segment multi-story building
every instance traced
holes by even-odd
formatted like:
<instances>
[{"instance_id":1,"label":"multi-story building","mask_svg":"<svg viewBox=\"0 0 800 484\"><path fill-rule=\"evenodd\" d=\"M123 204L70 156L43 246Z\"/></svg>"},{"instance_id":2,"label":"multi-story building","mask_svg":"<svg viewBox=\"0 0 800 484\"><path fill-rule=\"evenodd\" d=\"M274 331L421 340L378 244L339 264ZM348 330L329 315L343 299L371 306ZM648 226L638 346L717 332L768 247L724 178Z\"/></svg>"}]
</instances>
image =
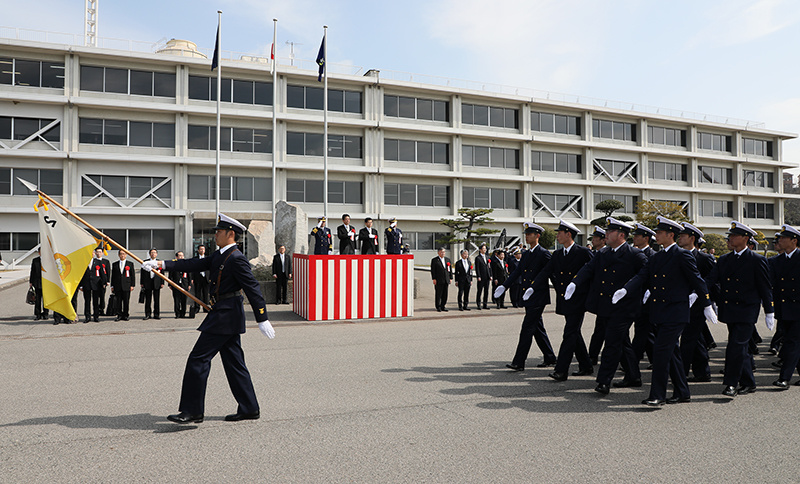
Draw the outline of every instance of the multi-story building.
<instances>
[{"instance_id":1,"label":"multi-story building","mask_svg":"<svg viewBox=\"0 0 800 484\"><path fill-rule=\"evenodd\" d=\"M735 218L767 233L775 232L783 218L784 171L797 165L782 161L782 142L796 135L741 123L720 122L567 101L381 78L376 70L365 75L329 74L328 196L330 227L335 228L341 213L350 213L356 226L366 215L376 219L380 229L390 217L397 217L414 252L430 258L436 240L446 229L438 220L456 216L460 207L493 207L494 226L519 235L521 222L532 219L551 228L563 217L590 232L597 202L611 197L624 203L623 213L633 216L638 200L679 201L700 228L722 233ZM37 220L31 211L36 198L15 179L28 179L141 256L153 245L167 255L177 249L189 251L210 238L215 216L216 77L204 55L173 46L161 52L139 52L7 38L0 40L0 202L5 207L1 215L0 250L6 262L26 256L38 242ZM323 92L315 71L279 64L275 100L269 62L255 56L223 61L221 124L221 210L245 222L272 219L273 198L301 205L313 223L323 211ZM273 144L273 116L278 118ZM274 164L276 193L272 193Z\"/></svg>"}]
</instances>

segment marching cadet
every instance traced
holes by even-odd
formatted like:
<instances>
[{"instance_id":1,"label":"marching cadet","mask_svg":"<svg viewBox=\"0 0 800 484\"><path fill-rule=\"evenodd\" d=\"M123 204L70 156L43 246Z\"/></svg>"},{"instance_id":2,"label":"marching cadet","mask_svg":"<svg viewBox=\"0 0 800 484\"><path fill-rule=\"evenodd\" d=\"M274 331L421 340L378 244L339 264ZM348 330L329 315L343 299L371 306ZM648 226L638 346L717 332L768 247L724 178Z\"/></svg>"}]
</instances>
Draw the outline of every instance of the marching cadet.
<instances>
[{"instance_id":1,"label":"marching cadet","mask_svg":"<svg viewBox=\"0 0 800 484\"><path fill-rule=\"evenodd\" d=\"M782 358L782 364L779 378L772 383L782 390L787 389L792 375L800 362L800 254L797 249L800 236L800 231L791 226L784 224L778 238L778 243L783 253L771 258L772 270L773 293L775 297L775 314L779 324L783 329L783 338L781 354Z\"/></svg>"},{"instance_id":2,"label":"marching cadet","mask_svg":"<svg viewBox=\"0 0 800 484\"><path fill-rule=\"evenodd\" d=\"M376 229L372 227L373 225L373 219L368 216L365 220L365 227L359 230L359 234L360 250L362 255L374 255L379 253L379 248L378 233Z\"/></svg>"},{"instance_id":3,"label":"marching cadet","mask_svg":"<svg viewBox=\"0 0 800 484\"><path fill-rule=\"evenodd\" d=\"M614 387L642 387L641 377L637 362L629 341L629 330L642 302L640 293L631 294L616 304L611 303L614 293L621 288L640 271L647 261L646 257L640 250L627 245L626 240L633 227L612 217L608 217L605 232L607 247L598 251L595 255L578 273L565 290L564 299L569 301L578 289L590 284L585 306L587 310L597 315L597 326L605 327L604 345L601 361L596 380L598 384L594 391L604 395L609 393L612 380L618 366L622 362L626 377L620 382L614 383Z\"/></svg>"},{"instance_id":4,"label":"marching cadet","mask_svg":"<svg viewBox=\"0 0 800 484\"><path fill-rule=\"evenodd\" d=\"M774 355L778 355L782 346L783 333L784 329L780 319L777 318L775 332L771 338L769 352ZM784 252L779 241L780 237L780 232L775 232L773 240L773 245L777 255L783 254ZM771 277L772 277L775 271L774 265L777 260L777 257L770 257L768 261ZM771 363L774 367L780 368L782 363L779 356L779 361Z\"/></svg>"},{"instance_id":5,"label":"marching cadet","mask_svg":"<svg viewBox=\"0 0 800 484\"><path fill-rule=\"evenodd\" d=\"M641 311L634 320L634 336L631 344L633 348L637 361L641 361L646 352L649 362L652 362L652 352L655 339L654 329L650 321L649 308L649 302L642 303ZM631 234L634 247L640 249L649 260L656 253L650 245L651 241L655 236L655 232L646 226L640 223L634 223L634 229Z\"/></svg>"},{"instance_id":6,"label":"marching cadet","mask_svg":"<svg viewBox=\"0 0 800 484\"><path fill-rule=\"evenodd\" d=\"M493 293L497 288L498 286L504 283L509 274L508 265L505 261L505 253L500 249L496 249L493 257L490 258L492 285L493 283ZM505 309L505 294L493 298L496 305L497 309Z\"/></svg>"},{"instance_id":7,"label":"marching cadet","mask_svg":"<svg viewBox=\"0 0 800 484\"><path fill-rule=\"evenodd\" d=\"M581 332L581 328L586 310L585 305L587 294L586 287L573 296L568 303L564 298L566 288L581 268L592 259L594 255L591 250L575 243L574 238L581 232L576 226L560 219L556 233L557 241L563 247L555 252L545 268L536 277L531 288L527 289L523 299L529 298L534 291L533 287L541 287L540 279L549 279L553 284L557 296L555 314L564 315L565 321L562 342L560 346L554 371L547 376L557 381L567 381L569 368L574 354L578 362L578 371L574 372L573 376L593 375L593 368Z\"/></svg>"},{"instance_id":8,"label":"marching cadet","mask_svg":"<svg viewBox=\"0 0 800 484\"><path fill-rule=\"evenodd\" d=\"M178 413L167 417L170 421L182 424L204 422L204 402L211 360L219 353L232 392L238 404L237 413L225 416L225 421L236 421L260 418L260 410L250 375L245 364L240 335L245 332L245 317L242 292L246 295L251 305L261 332L269 338L274 338L274 330L269 322L265 302L247 259L239 250L236 243L245 230L244 225L230 217L219 213L215 230L215 241L218 248L210 257L167 261L153 260L145 261L142 267L146 272L161 268L171 271L192 272L209 271L211 276L210 290L213 306L198 329L201 333L188 358L184 374Z\"/></svg>"},{"instance_id":9,"label":"marching cadet","mask_svg":"<svg viewBox=\"0 0 800 484\"><path fill-rule=\"evenodd\" d=\"M711 382L708 349L704 334L708 329L703 305L696 304L691 307L689 323L684 329L681 338L681 357L687 377L691 369L693 376L686 381L691 382ZM678 237L677 242L680 247L691 252L695 258L698 271L704 279L709 275L716 262L714 257L699 250L703 234L698 228L687 222L682 222L683 229Z\"/></svg>"},{"instance_id":10,"label":"marching cadet","mask_svg":"<svg viewBox=\"0 0 800 484\"><path fill-rule=\"evenodd\" d=\"M474 263L477 280L476 303L479 310L484 309L489 309L487 302L491 277L489 261L489 257L487 254L488 248L485 244L481 244L479 248L479 253L476 255ZM481 293L483 296L483 300L481 304Z\"/></svg>"},{"instance_id":11,"label":"marching cadet","mask_svg":"<svg viewBox=\"0 0 800 484\"><path fill-rule=\"evenodd\" d=\"M513 307L516 308L521 306L521 298L522 294L520 281L518 279L512 283L509 289L509 297ZM509 250L511 255L508 259L508 270L509 274L513 273L517 268L520 260L522 256L522 252L519 246L515 246Z\"/></svg>"},{"instance_id":12,"label":"marching cadet","mask_svg":"<svg viewBox=\"0 0 800 484\"><path fill-rule=\"evenodd\" d=\"M654 406L689 402L691 398L682 361L679 340L685 326L689 323L691 306L696 304L704 307L704 316L716 324L716 316L712 308L706 285L697 269L695 259L689 251L679 247L674 241L683 230L683 225L658 215L655 234L656 242L664 248L651 257L641 271L627 282L624 287L616 291L612 298L612 304L617 304L629 294L636 298L645 287L644 300L650 299L652 307L651 317L656 336L653 350L651 387L649 397L641 402L645 405ZM670 398L666 397L668 378L672 380L673 394Z\"/></svg>"},{"instance_id":13,"label":"marching cadet","mask_svg":"<svg viewBox=\"0 0 800 484\"><path fill-rule=\"evenodd\" d=\"M355 254L356 246L356 237L357 235L354 226L350 225L350 214L342 214L342 225L337 227L337 237L339 240L339 251L340 255L351 255Z\"/></svg>"},{"instance_id":14,"label":"marching cadet","mask_svg":"<svg viewBox=\"0 0 800 484\"><path fill-rule=\"evenodd\" d=\"M330 229L326 227L326 217L323 216L318 218L318 223L316 227L312 229L311 234L315 239L314 255L329 255L333 253L332 235Z\"/></svg>"},{"instance_id":15,"label":"marching cadet","mask_svg":"<svg viewBox=\"0 0 800 484\"><path fill-rule=\"evenodd\" d=\"M397 226L397 220L393 216L389 221L389 227L385 228L386 246L386 253L389 254L398 255L402 253L402 237L403 239L402 231Z\"/></svg>"},{"instance_id":16,"label":"marching cadet","mask_svg":"<svg viewBox=\"0 0 800 484\"><path fill-rule=\"evenodd\" d=\"M606 245L606 233L605 229L595 225L590 241L592 246L591 249L594 253L600 250Z\"/></svg>"},{"instance_id":17,"label":"marching cadet","mask_svg":"<svg viewBox=\"0 0 800 484\"><path fill-rule=\"evenodd\" d=\"M542 351L544 359L537 367L542 368L553 366L556 362L556 357L554 353L543 323L542 314L545 306L550 303L550 296L546 278L541 278L540 287L535 288L533 296L522 302L526 312L522 325L517 348L513 360L505 366L514 371L524 371L527 357L534 338L538 347ZM499 298L515 280L520 279L523 288L528 289L551 258L551 253L538 244L539 238L544 231L542 227L532 222L526 222L523 224L526 243L532 247L524 253L515 271L506 278L505 282L497 287L494 293L495 298Z\"/></svg>"},{"instance_id":18,"label":"marching cadet","mask_svg":"<svg viewBox=\"0 0 800 484\"><path fill-rule=\"evenodd\" d=\"M708 287L717 287L711 292L718 295L716 301L719 311L718 320L728 325L728 343L726 349L723 395L734 397L740 394L753 393L756 389L753 371L753 357L748 352L748 344L752 336L759 314L759 303L763 306L766 316L766 322L768 329L772 330L775 322L774 311L768 265L764 257L748 249L747 244L750 237L755 235L755 230L737 221L733 221L728 232L728 244L732 251L721 256L706 280Z\"/></svg>"},{"instance_id":19,"label":"marching cadet","mask_svg":"<svg viewBox=\"0 0 800 484\"><path fill-rule=\"evenodd\" d=\"M455 283L458 288L458 306L460 311L469 311L468 302L469 304L469 296L472 280L472 267L469 258L469 251L465 249L460 252L461 258L457 261L455 269Z\"/></svg>"}]
</instances>

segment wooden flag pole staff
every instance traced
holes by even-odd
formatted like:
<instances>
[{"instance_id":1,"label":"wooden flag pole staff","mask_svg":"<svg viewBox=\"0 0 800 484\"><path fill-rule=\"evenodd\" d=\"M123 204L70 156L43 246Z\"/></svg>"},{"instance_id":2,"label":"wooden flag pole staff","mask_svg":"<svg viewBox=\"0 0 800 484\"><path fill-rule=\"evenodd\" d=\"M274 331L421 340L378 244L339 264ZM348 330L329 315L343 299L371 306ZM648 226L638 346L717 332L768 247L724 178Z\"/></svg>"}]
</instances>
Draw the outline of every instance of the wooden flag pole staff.
<instances>
[{"instance_id":1,"label":"wooden flag pole staff","mask_svg":"<svg viewBox=\"0 0 800 484\"><path fill-rule=\"evenodd\" d=\"M112 239L71 211L36 187L28 187L53 204L92 230L97 234L101 235L103 240L108 242L112 245L121 250L141 264L145 262L144 261ZM205 309L210 311L211 307L178 285L173 281L159 271L152 272L165 281L171 286L185 295L200 305Z\"/></svg>"}]
</instances>

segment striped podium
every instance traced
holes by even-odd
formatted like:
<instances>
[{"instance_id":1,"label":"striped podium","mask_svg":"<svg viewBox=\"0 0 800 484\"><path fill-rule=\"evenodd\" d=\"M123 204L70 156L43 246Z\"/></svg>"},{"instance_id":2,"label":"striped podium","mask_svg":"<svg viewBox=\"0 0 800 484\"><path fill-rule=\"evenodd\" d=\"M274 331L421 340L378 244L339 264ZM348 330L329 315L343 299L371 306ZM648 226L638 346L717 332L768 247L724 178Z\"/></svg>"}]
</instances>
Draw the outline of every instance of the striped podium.
<instances>
[{"instance_id":1,"label":"striped podium","mask_svg":"<svg viewBox=\"0 0 800 484\"><path fill-rule=\"evenodd\" d=\"M308 321L322 321L352 319L371 319L413 316L413 304L414 262L413 255L315 255L293 254L293 311Z\"/></svg>"}]
</instances>

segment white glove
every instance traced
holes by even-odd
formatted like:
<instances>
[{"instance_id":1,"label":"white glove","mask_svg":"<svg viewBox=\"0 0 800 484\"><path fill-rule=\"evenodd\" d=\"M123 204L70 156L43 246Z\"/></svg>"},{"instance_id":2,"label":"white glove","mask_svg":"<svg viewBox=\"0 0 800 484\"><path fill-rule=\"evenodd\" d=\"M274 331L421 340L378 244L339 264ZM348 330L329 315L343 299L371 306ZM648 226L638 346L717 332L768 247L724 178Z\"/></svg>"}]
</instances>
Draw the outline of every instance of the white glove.
<instances>
[{"instance_id":1,"label":"white glove","mask_svg":"<svg viewBox=\"0 0 800 484\"><path fill-rule=\"evenodd\" d=\"M710 305L704 308L704 315L705 319L713 324L718 324L719 320L718 322L717 316L713 309L714 308Z\"/></svg>"},{"instance_id":2,"label":"white glove","mask_svg":"<svg viewBox=\"0 0 800 484\"><path fill-rule=\"evenodd\" d=\"M534 290L532 287L527 289L526 290L523 295L523 297L522 299L526 301L531 297L534 292Z\"/></svg>"},{"instance_id":3,"label":"white glove","mask_svg":"<svg viewBox=\"0 0 800 484\"><path fill-rule=\"evenodd\" d=\"M275 333L274 329L269 321L270 320L266 320L258 323L259 331L270 339L272 339L275 337Z\"/></svg>"},{"instance_id":4,"label":"white glove","mask_svg":"<svg viewBox=\"0 0 800 484\"><path fill-rule=\"evenodd\" d=\"M689 295L689 307L691 308L696 301L698 297L698 295L694 292Z\"/></svg>"},{"instance_id":5,"label":"white glove","mask_svg":"<svg viewBox=\"0 0 800 484\"><path fill-rule=\"evenodd\" d=\"M148 260L143 262L142 267L145 271L150 272L155 269L159 268L159 261L155 260Z\"/></svg>"},{"instance_id":6,"label":"white glove","mask_svg":"<svg viewBox=\"0 0 800 484\"><path fill-rule=\"evenodd\" d=\"M573 295L576 289L576 285L574 283L570 283L567 287L565 291L564 300L569 300Z\"/></svg>"},{"instance_id":7,"label":"white glove","mask_svg":"<svg viewBox=\"0 0 800 484\"><path fill-rule=\"evenodd\" d=\"M643 296L642 304L645 304L649 298L651 294L649 290L650 289L646 290Z\"/></svg>"},{"instance_id":8,"label":"white glove","mask_svg":"<svg viewBox=\"0 0 800 484\"><path fill-rule=\"evenodd\" d=\"M328 253L328 255L333 255L333 250L329 250Z\"/></svg>"},{"instance_id":9,"label":"white glove","mask_svg":"<svg viewBox=\"0 0 800 484\"><path fill-rule=\"evenodd\" d=\"M768 329L768 330L772 331L773 330L775 326L775 322L774 313L767 313L766 316L766 325Z\"/></svg>"},{"instance_id":10,"label":"white glove","mask_svg":"<svg viewBox=\"0 0 800 484\"><path fill-rule=\"evenodd\" d=\"M501 285L497 287L494 293L494 298L498 298L502 296L506 290L507 289L503 286Z\"/></svg>"},{"instance_id":11,"label":"white glove","mask_svg":"<svg viewBox=\"0 0 800 484\"><path fill-rule=\"evenodd\" d=\"M613 294L612 299L612 304L615 304L625 297L626 293L627 295L627 290L623 288L618 290Z\"/></svg>"}]
</instances>

